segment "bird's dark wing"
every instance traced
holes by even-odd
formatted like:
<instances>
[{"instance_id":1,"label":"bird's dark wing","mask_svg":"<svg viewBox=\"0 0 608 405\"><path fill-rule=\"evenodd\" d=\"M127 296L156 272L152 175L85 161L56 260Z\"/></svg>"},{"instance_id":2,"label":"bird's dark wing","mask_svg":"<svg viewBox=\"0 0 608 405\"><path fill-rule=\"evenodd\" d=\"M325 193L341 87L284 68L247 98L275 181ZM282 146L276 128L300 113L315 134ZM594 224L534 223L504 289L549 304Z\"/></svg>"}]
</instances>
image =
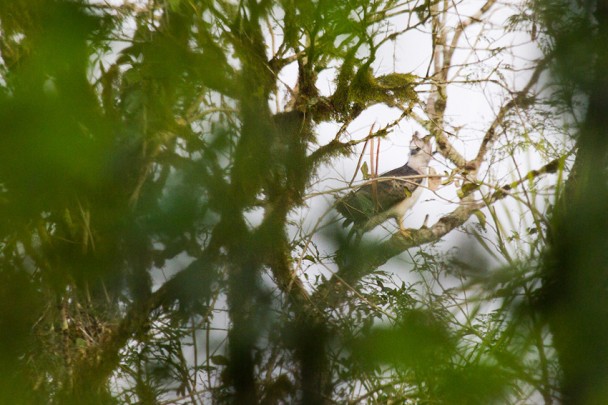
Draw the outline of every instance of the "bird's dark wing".
<instances>
[{"instance_id":1,"label":"bird's dark wing","mask_svg":"<svg viewBox=\"0 0 608 405\"><path fill-rule=\"evenodd\" d=\"M336 208L346 219L345 226L352 222L358 225L363 224L377 214L387 210L404 199L409 197L417 187L421 183L422 179L396 179L398 177L419 175L420 173L406 165L385 173L378 177L376 182L364 185L355 191L350 193L339 201Z\"/></svg>"},{"instance_id":2,"label":"bird's dark wing","mask_svg":"<svg viewBox=\"0 0 608 405\"><path fill-rule=\"evenodd\" d=\"M384 173L383 173L377 177L379 178L386 177L398 177L413 176L420 175L420 173L406 164L402 166ZM414 180L420 180L418 179L411 179Z\"/></svg>"}]
</instances>

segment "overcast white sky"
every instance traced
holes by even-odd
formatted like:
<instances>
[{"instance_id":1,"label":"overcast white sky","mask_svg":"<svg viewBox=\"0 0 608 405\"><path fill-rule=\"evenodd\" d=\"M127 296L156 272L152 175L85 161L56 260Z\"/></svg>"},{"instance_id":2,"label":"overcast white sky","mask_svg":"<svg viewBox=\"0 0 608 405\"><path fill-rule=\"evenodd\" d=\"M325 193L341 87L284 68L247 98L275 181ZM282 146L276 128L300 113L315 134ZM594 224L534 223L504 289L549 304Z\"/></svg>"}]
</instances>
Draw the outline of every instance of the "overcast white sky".
<instances>
[{"instance_id":1,"label":"overcast white sky","mask_svg":"<svg viewBox=\"0 0 608 405\"><path fill-rule=\"evenodd\" d=\"M449 86L446 117L452 126L461 128L457 138L450 138L454 145L465 157L470 158L476 154L481 140L490 123L508 95L500 86L492 84L476 86L462 84ZM515 73L518 69L529 66L529 62L541 54L527 33L506 33L504 27L512 10L504 7L491 15L495 30L484 30L479 46L488 45L494 47L513 45L510 52L500 53L488 60L486 51L471 52L467 48L456 52L456 61L460 63L466 59L469 63L484 60L464 71L482 78L497 66L511 65L515 72L502 71L504 83L512 84L517 90L528 80L529 72L524 71ZM398 72L425 76L431 56L431 35L427 32L411 31L394 42L389 42L381 49L373 66L376 75ZM429 225L455 208L458 200L453 185L433 192L426 190L417 204L404 220L407 227L420 227L426 214L430 215ZM386 138L382 140L379 169L381 173L404 164L407 158L411 136L414 131L427 132L414 121L406 119ZM358 159L358 153L349 158L337 159L322 171L324 175L313 191L325 191L343 187L352 178ZM352 138L360 139L368 134L372 125L377 129L397 118L401 112L382 105L376 105L366 111L349 126L349 133ZM309 200L310 206L299 213L304 220L305 228L311 232L334 202L334 195L330 194ZM467 1L450 17L453 26L485 2ZM541 165L541 159L533 154L515 155L515 160L523 172ZM322 144L332 140L339 126L333 124L323 124L318 127L319 141ZM329 70L319 77L319 88L325 94L330 94L334 86L333 77L335 71ZM297 71L294 64L283 71L282 80L290 85L295 83ZM481 24L463 36L463 47L476 42ZM459 232L454 232L445 238L444 248L463 242L463 235ZM396 228L392 220L384 231L380 226L372 233L381 238L389 237ZM497 174L512 182L509 172L513 170L513 162L506 162ZM319 234L313 241L330 253L335 247ZM441 160L434 160L431 165L439 172L448 171L453 167ZM404 16L393 18L392 24L397 28L404 25ZM324 224L340 217L334 212L328 212ZM402 274L403 265L398 257L397 265L388 267ZM505 208L517 217L518 205L514 204ZM316 268L324 273L329 275L329 271ZM370 160L367 154L363 160Z\"/></svg>"}]
</instances>

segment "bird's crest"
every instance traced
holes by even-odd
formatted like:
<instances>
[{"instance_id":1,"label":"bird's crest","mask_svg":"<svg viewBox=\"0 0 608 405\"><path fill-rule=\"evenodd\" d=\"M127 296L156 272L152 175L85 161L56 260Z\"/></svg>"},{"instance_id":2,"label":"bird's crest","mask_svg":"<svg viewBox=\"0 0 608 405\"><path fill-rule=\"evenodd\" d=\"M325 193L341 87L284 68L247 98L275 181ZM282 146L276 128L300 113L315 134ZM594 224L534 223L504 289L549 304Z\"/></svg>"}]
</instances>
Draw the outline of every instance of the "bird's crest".
<instances>
[{"instance_id":1,"label":"bird's crest","mask_svg":"<svg viewBox=\"0 0 608 405\"><path fill-rule=\"evenodd\" d=\"M407 163L407 165L417 171L421 171L421 170L428 166L428 163L432 154L432 148L430 140L432 136L420 137L418 133L419 132L415 132L412 137L410 144L410 157Z\"/></svg>"}]
</instances>

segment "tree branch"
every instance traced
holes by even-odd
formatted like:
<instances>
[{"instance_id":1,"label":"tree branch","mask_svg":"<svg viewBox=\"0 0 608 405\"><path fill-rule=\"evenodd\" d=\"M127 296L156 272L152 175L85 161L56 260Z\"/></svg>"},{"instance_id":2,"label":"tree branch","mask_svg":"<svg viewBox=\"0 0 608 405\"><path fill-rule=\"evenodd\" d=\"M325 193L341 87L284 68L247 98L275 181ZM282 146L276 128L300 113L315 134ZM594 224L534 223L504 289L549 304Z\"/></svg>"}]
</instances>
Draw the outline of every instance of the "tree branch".
<instances>
[{"instance_id":1,"label":"tree branch","mask_svg":"<svg viewBox=\"0 0 608 405\"><path fill-rule=\"evenodd\" d=\"M503 122L505 117L511 109L520 106L524 106L530 103L530 98L528 94L533 86L537 83L541 75L547 67L551 59L550 55L538 62L530 79L521 91L517 92L515 97L502 106L496 116L492 123L486 132L476 157L471 161L467 163L467 167L471 168L476 172L479 168L484 160L487 152L492 146L498 138L497 129Z\"/></svg>"},{"instance_id":2,"label":"tree branch","mask_svg":"<svg viewBox=\"0 0 608 405\"><path fill-rule=\"evenodd\" d=\"M408 230L411 237L407 237L400 233L395 233L389 240L373 246L361 246L346 248L343 255L353 255L340 268L337 274L319 287L316 293L312 296L312 301L317 303L319 299L324 301L329 308L338 304L344 297L350 286L396 256L411 248L434 242L461 226L477 211L509 195L510 191L532 178L536 178L543 174L556 172L562 166L563 157L552 161L537 169L529 171L521 180L498 187L492 195L483 201L476 201L472 193L463 197L459 206L455 210L439 219L431 228L424 227L416 230Z\"/></svg>"}]
</instances>

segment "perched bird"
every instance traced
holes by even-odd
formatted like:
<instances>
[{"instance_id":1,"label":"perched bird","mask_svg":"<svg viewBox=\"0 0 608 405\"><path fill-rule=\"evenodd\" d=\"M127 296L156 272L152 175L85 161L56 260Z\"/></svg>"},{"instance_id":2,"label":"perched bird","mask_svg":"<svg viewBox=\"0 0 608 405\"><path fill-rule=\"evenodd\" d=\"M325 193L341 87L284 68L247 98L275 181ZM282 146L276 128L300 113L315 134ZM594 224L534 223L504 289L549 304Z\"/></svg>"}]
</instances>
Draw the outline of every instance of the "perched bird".
<instances>
[{"instance_id":1,"label":"perched bird","mask_svg":"<svg viewBox=\"0 0 608 405\"><path fill-rule=\"evenodd\" d=\"M344 226L354 223L349 237L354 232L359 233L359 238L364 233L371 230L388 219L395 218L401 232L408 235L402 223L403 216L416 202L423 190L422 186L424 178L407 178L411 176L418 176L425 175L427 167L432 155L431 151L430 136L421 139L416 132L411 140L409 160L402 166L382 174L344 197L338 200L336 207L339 213L345 217Z\"/></svg>"}]
</instances>

